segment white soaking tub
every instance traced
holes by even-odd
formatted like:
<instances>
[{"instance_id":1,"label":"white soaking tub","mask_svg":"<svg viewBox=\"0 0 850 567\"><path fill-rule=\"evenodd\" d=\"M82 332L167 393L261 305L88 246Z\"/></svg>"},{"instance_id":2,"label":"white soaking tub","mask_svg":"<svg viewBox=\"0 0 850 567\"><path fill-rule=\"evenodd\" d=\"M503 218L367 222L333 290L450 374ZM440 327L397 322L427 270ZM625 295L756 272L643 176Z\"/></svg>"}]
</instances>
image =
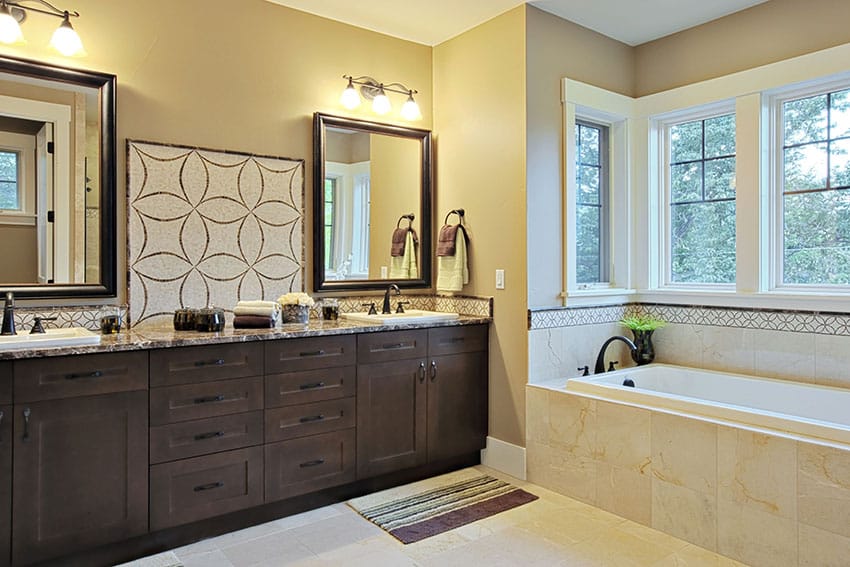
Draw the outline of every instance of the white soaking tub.
<instances>
[{"instance_id":1,"label":"white soaking tub","mask_svg":"<svg viewBox=\"0 0 850 567\"><path fill-rule=\"evenodd\" d=\"M661 364L644 365L585 377L570 378L567 382L566 391L616 402L640 405L648 408L741 423L752 426L780 431L797 436L810 437L850 445L850 390L791 381L764 378ZM622 385L627 379L633 381L634 387Z\"/></svg>"}]
</instances>

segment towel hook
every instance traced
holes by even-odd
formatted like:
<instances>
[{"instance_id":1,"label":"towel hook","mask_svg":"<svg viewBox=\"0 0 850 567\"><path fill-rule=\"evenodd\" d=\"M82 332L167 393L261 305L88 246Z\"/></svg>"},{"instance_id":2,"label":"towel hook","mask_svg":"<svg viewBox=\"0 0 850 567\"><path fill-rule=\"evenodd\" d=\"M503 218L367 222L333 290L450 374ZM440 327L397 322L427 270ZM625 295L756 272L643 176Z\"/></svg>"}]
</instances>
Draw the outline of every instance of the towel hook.
<instances>
[{"instance_id":1,"label":"towel hook","mask_svg":"<svg viewBox=\"0 0 850 567\"><path fill-rule=\"evenodd\" d=\"M412 228L412 222L413 222L415 218L415 214L413 213L408 213L410 214L403 215L398 219L397 224L397 228L400 228L400 224L403 219L407 219L409 223L409 224L408 228Z\"/></svg>"},{"instance_id":2,"label":"towel hook","mask_svg":"<svg viewBox=\"0 0 850 567\"><path fill-rule=\"evenodd\" d=\"M454 209L448 212L446 216L444 221L444 225L448 224L448 218L453 214L458 214L460 224L462 224L464 220L465 214L465 210L462 208L459 209Z\"/></svg>"}]
</instances>

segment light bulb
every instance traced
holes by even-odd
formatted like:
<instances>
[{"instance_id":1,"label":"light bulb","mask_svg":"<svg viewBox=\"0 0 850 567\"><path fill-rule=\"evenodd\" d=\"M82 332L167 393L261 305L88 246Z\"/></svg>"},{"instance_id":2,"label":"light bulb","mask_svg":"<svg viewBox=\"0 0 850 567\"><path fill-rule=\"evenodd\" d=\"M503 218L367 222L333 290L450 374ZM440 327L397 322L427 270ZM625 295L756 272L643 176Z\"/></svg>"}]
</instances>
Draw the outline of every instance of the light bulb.
<instances>
[{"instance_id":1,"label":"light bulb","mask_svg":"<svg viewBox=\"0 0 850 567\"><path fill-rule=\"evenodd\" d=\"M21 29L18 22L12 14L10 9L4 1L0 6L0 42L7 44L11 44L24 41Z\"/></svg>"},{"instance_id":2,"label":"light bulb","mask_svg":"<svg viewBox=\"0 0 850 567\"><path fill-rule=\"evenodd\" d=\"M414 99L411 91L408 98L401 109L401 115L404 119L412 121L421 119L422 115L418 105Z\"/></svg>"},{"instance_id":3,"label":"light bulb","mask_svg":"<svg viewBox=\"0 0 850 567\"><path fill-rule=\"evenodd\" d=\"M372 105L373 111L380 115L388 113L391 109L391 104L382 86L381 86L377 95L374 97Z\"/></svg>"},{"instance_id":4,"label":"light bulb","mask_svg":"<svg viewBox=\"0 0 850 567\"><path fill-rule=\"evenodd\" d=\"M350 110L359 106L361 99L359 94L353 83L353 79L349 78L349 82L342 94L340 100L341 104L346 108Z\"/></svg>"},{"instance_id":5,"label":"light bulb","mask_svg":"<svg viewBox=\"0 0 850 567\"><path fill-rule=\"evenodd\" d=\"M69 14L66 10L63 21L54 33L49 45L63 55L68 56L81 56L86 54L80 38L69 22Z\"/></svg>"}]
</instances>

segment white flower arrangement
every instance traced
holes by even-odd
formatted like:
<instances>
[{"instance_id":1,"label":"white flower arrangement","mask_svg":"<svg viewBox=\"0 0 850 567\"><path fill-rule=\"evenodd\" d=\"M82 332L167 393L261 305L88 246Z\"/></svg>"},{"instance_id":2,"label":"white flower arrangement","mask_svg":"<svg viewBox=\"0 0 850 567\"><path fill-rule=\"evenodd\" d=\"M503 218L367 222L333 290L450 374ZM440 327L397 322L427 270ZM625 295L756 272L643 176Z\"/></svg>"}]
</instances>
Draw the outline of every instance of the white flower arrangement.
<instances>
[{"instance_id":1,"label":"white flower arrangement","mask_svg":"<svg viewBox=\"0 0 850 567\"><path fill-rule=\"evenodd\" d=\"M302 292L290 292L278 297L277 302L282 305L298 305L310 307L314 307L314 299L307 294Z\"/></svg>"}]
</instances>

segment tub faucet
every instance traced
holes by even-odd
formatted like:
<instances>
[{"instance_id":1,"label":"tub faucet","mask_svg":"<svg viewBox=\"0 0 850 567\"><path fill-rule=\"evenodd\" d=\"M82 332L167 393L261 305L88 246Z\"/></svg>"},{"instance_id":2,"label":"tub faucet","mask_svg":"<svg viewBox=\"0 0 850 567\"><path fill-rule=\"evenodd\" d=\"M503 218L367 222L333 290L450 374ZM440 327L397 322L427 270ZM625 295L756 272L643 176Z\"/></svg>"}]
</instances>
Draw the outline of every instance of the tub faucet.
<instances>
[{"instance_id":1,"label":"tub faucet","mask_svg":"<svg viewBox=\"0 0 850 567\"><path fill-rule=\"evenodd\" d=\"M629 339L623 336L614 336L605 341L606 342L602 346L595 363L594 374L597 374L605 372L604 359L605 353L609 344L616 340L619 340L625 343L633 354L637 351L637 346Z\"/></svg>"},{"instance_id":2,"label":"tub faucet","mask_svg":"<svg viewBox=\"0 0 850 567\"><path fill-rule=\"evenodd\" d=\"M395 284L390 284L387 289L384 296L382 310L382 314L390 314L392 313L390 305L390 292L394 290L397 296L401 294L400 288Z\"/></svg>"},{"instance_id":3,"label":"tub faucet","mask_svg":"<svg viewBox=\"0 0 850 567\"><path fill-rule=\"evenodd\" d=\"M2 330L0 330L0 335L16 335L14 316L14 296L12 291L6 293L5 300L2 323Z\"/></svg>"}]
</instances>

